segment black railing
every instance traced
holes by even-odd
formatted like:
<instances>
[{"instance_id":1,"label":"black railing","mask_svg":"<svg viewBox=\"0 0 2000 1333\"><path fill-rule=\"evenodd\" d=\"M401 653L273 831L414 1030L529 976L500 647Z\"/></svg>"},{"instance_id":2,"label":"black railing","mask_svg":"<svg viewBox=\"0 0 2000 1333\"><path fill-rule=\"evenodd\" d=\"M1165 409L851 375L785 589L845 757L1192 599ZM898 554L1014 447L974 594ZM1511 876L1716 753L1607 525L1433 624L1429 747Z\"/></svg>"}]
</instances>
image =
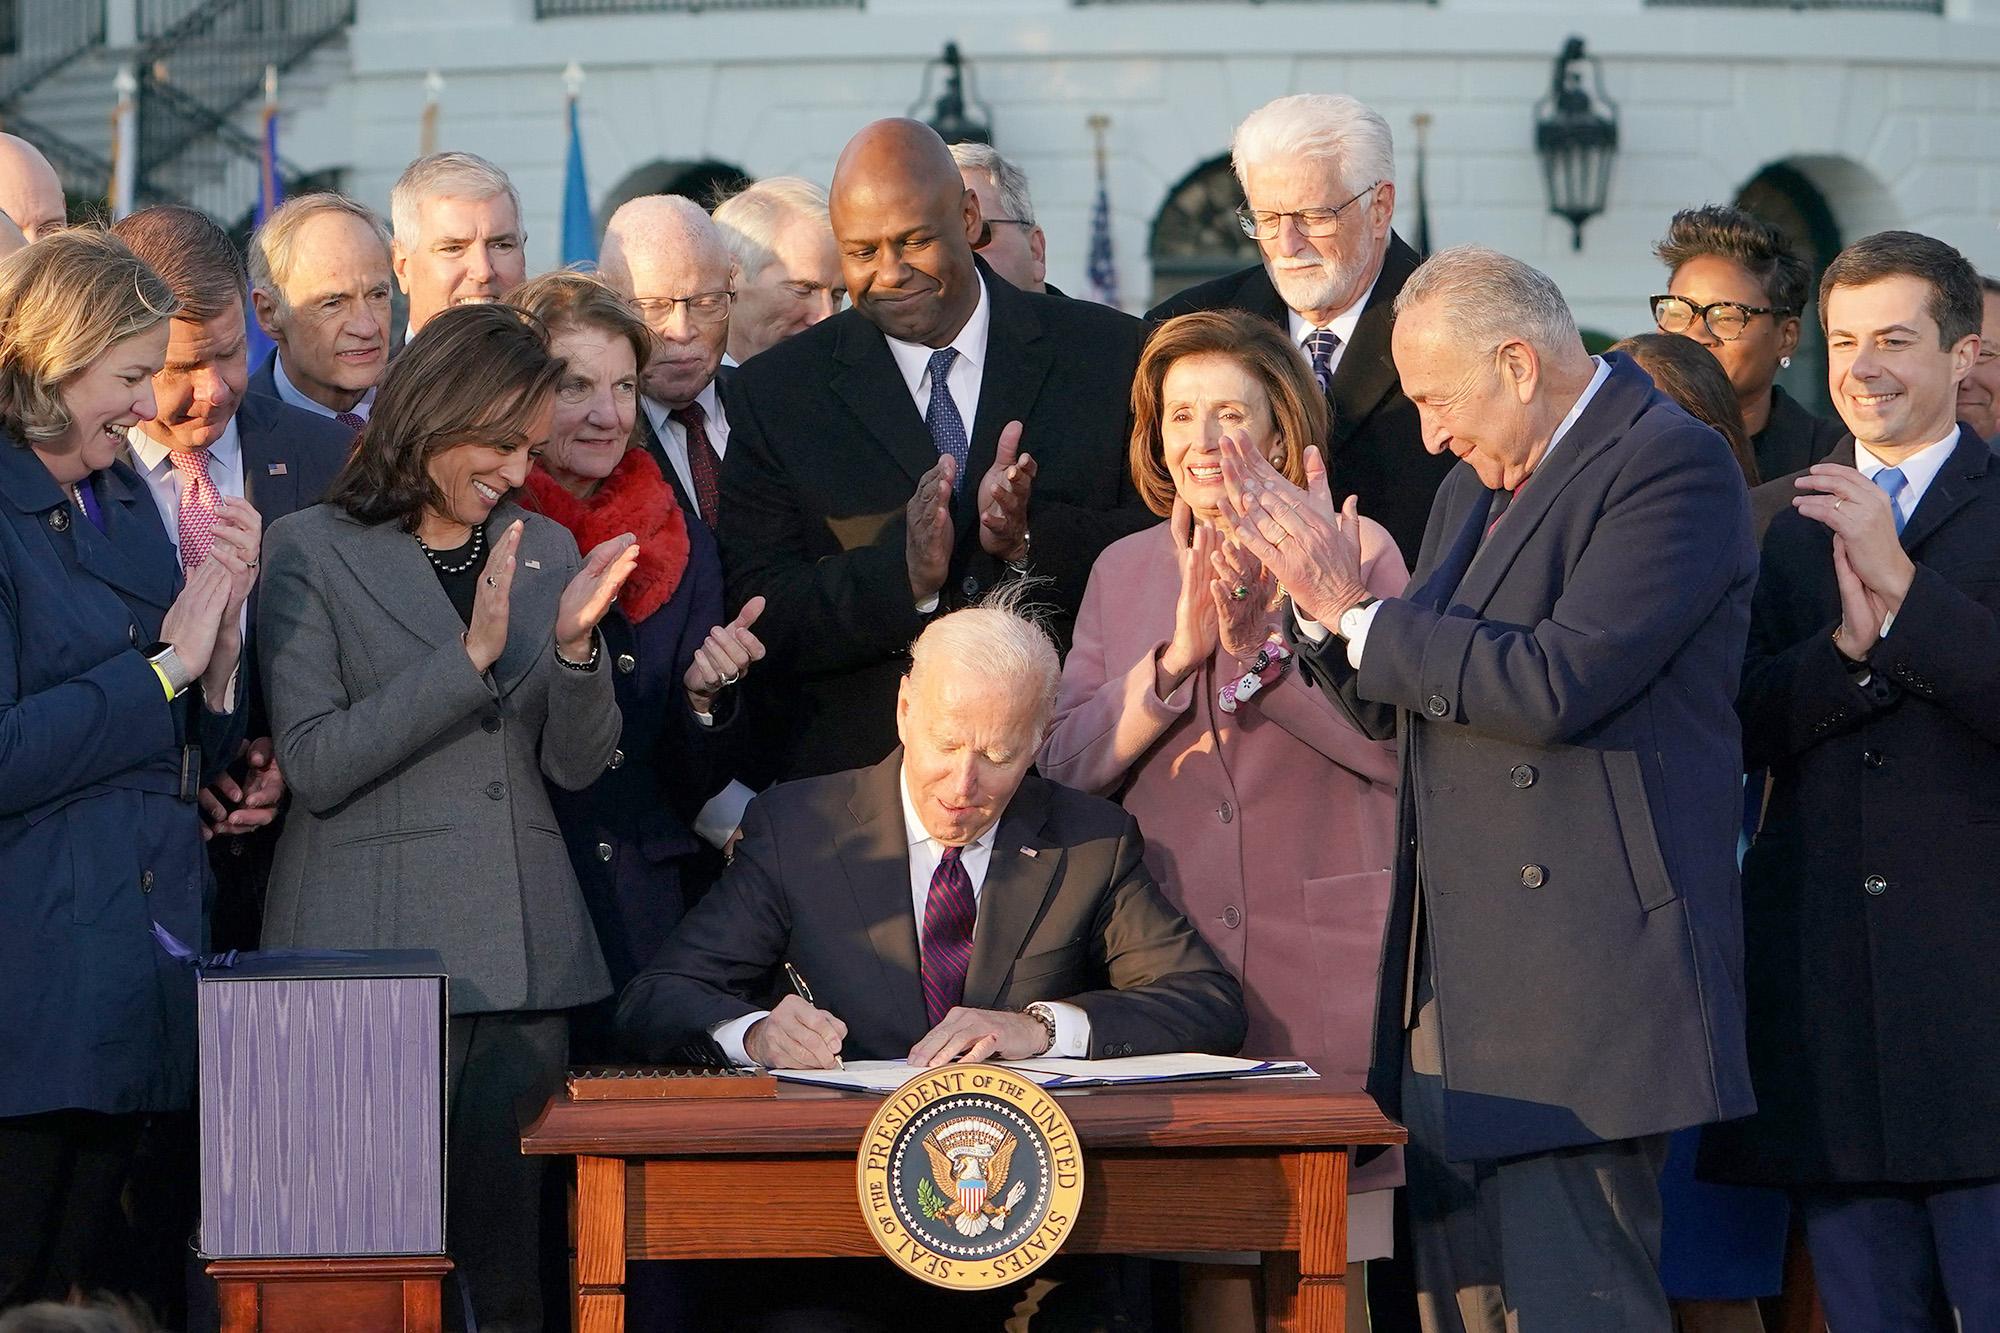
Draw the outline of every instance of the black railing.
<instances>
[{"instance_id":1,"label":"black railing","mask_svg":"<svg viewBox=\"0 0 2000 1333\"><path fill-rule=\"evenodd\" d=\"M822 9L864 9L865 0L535 0L536 18L628 14L730 12Z\"/></svg>"},{"instance_id":2,"label":"black railing","mask_svg":"<svg viewBox=\"0 0 2000 1333\"><path fill-rule=\"evenodd\" d=\"M1809 11L1867 11L1941 15L1943 11L1943 0L1644 0L1651 7L1685 7Z\"/></svg>"},{"instance_id":3,"label":"black railing","mask_svg":"<svg viewBox=\"0 0 2000 1333\"><path fill-rule=\"evenodd\" d=\"M1203 3L1209 4L1226 3L1245 5L1295 5L1314 4L1318 5L1378 3L1435 5L1439 0L1069 0L1073 7L1091 7L1117 5L1153 5Z\"/></svg>"},{"instance_id":4,"label":"black railing","mask_svg":"<svg viewBox=\"0 0 2000 1333\"><path fill-rule=\"evenodd\" d=\"M0 107L11 103L80 56L103 43L105 17L103 0L7 0L0 4L0 38L10 39L0 43Z\"/></svg>"}]
</instances>

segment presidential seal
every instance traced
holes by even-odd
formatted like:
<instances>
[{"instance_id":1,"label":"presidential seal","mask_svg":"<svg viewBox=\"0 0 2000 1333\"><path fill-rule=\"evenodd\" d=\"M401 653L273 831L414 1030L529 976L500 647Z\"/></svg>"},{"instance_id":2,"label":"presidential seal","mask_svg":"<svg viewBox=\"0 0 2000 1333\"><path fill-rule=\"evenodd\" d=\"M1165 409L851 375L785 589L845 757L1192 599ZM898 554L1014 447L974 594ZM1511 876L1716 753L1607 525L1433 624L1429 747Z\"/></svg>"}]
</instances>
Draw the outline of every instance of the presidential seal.
<instances>
[{"instance_id":1,"label":"presidential seal","mask_svg":"<svg viewBox=\"0 0 2000 1333\"><path fill-rule=\"evenodd\" d=\"M869 1230L892 1261L928 1282L951 1289L982 1290L1013 1282L1034 1271L1055 1253L1074 1225L1082 1197L1083 1163L1074 1129L1054 1097L1013 1071L986 1065L952 1065L915 1077L889 1096L864 1135L858 1160L858 1195Z\"/></svg>"}]
</instances>

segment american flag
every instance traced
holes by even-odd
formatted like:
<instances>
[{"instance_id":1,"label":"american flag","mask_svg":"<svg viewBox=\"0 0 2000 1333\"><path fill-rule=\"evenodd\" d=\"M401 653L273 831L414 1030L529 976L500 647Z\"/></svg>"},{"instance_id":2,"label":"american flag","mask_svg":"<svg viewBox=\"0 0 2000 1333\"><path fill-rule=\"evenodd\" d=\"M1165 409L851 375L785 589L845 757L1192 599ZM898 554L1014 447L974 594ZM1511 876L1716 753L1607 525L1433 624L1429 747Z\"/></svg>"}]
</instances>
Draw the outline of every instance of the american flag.
<instances>
[{"instance_id":1,"label":"american flag","mask_svg":"<svg viewBox=\"0 0 2000 1333\"><path fill-rule=\"evenodd\" d=\"M1107 117L1093 116L1090 123L1096 135L1096 161L1097 189L1092 217L1088 270L1092 299L1116 308L1120 307L1118 279L1113 252L1104 137L1108 122Z\"/></svg>"}]
</instances>

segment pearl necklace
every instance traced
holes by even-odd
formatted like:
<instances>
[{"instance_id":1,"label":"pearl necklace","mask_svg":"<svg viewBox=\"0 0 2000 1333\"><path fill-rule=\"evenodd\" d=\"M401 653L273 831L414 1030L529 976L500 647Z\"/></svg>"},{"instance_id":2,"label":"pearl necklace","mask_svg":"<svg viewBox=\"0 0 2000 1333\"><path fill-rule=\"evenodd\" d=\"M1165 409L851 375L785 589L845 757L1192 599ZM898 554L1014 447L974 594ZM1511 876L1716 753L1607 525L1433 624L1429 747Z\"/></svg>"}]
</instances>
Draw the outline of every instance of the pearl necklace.
<instances>
[{"instance_id":1,"label":"pearl necklace","mask_svg":"<svg viewBox=\"0 0 2000 1333\"><path fill-rule=\"evenodd\" d=\"M426 544L420 536L416 537L417 543L428 559L439 572L448 575L458 575L469 571L475 566L483 555L485 538L483 528L476 525L471 527L469 540L465 548L467 553L463 561L455 565L447 564L432 547Z\"/></svg>"}]
</instances>

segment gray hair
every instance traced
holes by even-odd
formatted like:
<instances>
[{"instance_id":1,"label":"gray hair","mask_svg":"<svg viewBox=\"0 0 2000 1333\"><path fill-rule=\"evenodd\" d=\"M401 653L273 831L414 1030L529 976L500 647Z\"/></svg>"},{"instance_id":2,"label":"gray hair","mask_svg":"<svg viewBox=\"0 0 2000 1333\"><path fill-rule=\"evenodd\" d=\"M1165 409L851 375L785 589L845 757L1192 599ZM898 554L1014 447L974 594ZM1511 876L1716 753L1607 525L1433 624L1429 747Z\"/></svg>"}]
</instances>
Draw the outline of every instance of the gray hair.
<instances>
[{"instance_id":1,"label":"gray hair","mask_svg":"<svg viewBox=\"0 0 2000 1333\"><path fill-rule=\"evenodd\" d=\"M911 646L911 676L928 665L952 666L983 679L1005 683L1018 695L1033 699L1038 740L1053 715L1061 684L1061 666L1053 639L1038 619L1032 599L1042 580L1024 579L1000 585L977 603L934 619Z\"/></svg>"},{"instance_id":2,"label":"gray hair","mask_svg":"<svg viewBox=\"0 0 2000 1333\"><path fill-rule=\"evenodd\" d=\"M988 144L966 142L949 146L951 154L961 171L981 171L993 181L1001 203L1013 220L1032 226L1036 221L1027 177L1021 169Z\"/></svg>"},{"instance_id":3,"label":"gray hair","mask_svg":"<svg viewBox=\"0 0 2000 1333\"><path fill-rule=\"evenodd\" d=\"M806 221L831 234L828 195L820 186L797 176L780 176L755 181L716 205L712 217L744 280L754 280L774 259L778 233L794 221Z\"/></svg>"},{"instance_id":4,"label":"gray hair","mask_svg":"<svg viewBox=\"0 0 2000 1333\"><path fill-rule=\"evenodd\" d=\"M625 257L628 251L657 252L679 249L698 250L709 249L726 263L733 259L720 229L698 202L681 195L654 195L637 196L620 206L608 221L600 248L598 264L600 275L628 298L633 295L631 271Z\"/></svg>"},{"instance_id":5,"label":"gray hair","mask_svg":"<svg viewBox=\"0 0 2000 1333\"><path fill-rule=\"evenodd\" d=\"M1560 290L1547 275L1519 260L1482 246L1462 245L1436 253L1416 270L1397 295L1393 310L1398 317L1420 304L1435 301L1444 303L1452 315L1452 325L1463 341L1493 348L1515 338L1523 338L1542 352L1565 352L1582 348L1575 320Z\"/></svg>"},{"instance_id":6,"label":"gray hair","mask_svg":"<svg viewBox=\"0 0 2000 1333\"><path fill-rule=\"evenodd\" d=\"M421 206L429 199L438 197L480 200L504 194L512 206L518 227L522 215L519 195L506 173L489 161L472 153L452 151L433 154L413 160L400 176L390 191L394 238L408 251L421 243Z\"/></svg>"},{"instance_id":7,"label":"gray hair","mask_svg":"<svg viewBox=\"0 0 2000 1333\"><path fill-rule=\"evenodd\" d=\"M340 213L360 220L379 238L386 256L391 247L391 233L379 214L354 200L335 192L318 192L296 196L283 202L253 233L248 247L247 266L250 289L268 294L283 309L286 304L282 285L289 281L299 232L310 219L328 213Z\"/></svg>"},{"instance_id":8,"label":"gray hair","mask_svg":"<svg viewBox=\"0 0 2000 1333\"><path fill-rule=\"evenodd\" d=\"M1236 129L1232 142L1232 164L1240 184L1248 166L1295 158L1322 162L1335 168L1348 194L1358 193L1377 182L1394 183L1395 169L1392 134L1384 117L1346 94L1297 94L1276 99L1248 115Z\"/></svg>"}]
</instances>

